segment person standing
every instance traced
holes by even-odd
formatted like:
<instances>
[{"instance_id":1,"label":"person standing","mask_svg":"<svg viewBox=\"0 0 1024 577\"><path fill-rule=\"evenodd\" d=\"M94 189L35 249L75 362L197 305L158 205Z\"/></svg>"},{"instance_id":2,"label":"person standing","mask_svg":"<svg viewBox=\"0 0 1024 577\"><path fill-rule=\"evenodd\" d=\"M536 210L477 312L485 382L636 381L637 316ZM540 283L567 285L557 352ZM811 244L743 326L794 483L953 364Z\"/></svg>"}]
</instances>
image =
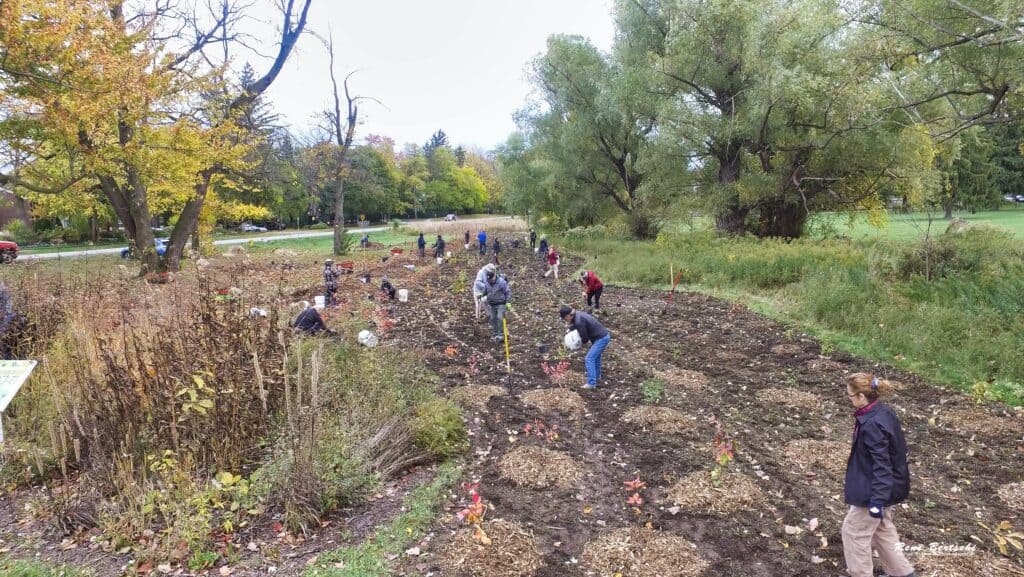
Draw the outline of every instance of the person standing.
<instances>
[{"instance_id":1,"label":"person standing","mask_svg":"<svg viewBox=\"0 0 1024 577\"><path fill-rule=\"evenodd\" d=\"M361 248L365 250L368 246L370 242L369 239L369 234L367 233L361 238L360 243Z\"/></svg>"},{"instance_id":2,"label":"person standing","mask_svg":"<svg viewBox=\"0 0 1024 577\"><path fill-rule=\"evenodd\" d=\"M587 306L596 309L600 309L600 298L603 291L603 283L593 271L582 271L580 277L580 282L584 289L583 296L586 298Z\"/></svg>"},{"instance_id":3,"label":"person standing","mask_svg":"<svg viewBox=\"0 0 1024 577\"><path fill-rule=\"evenodd\" d=\"M531 251L535 250L536 248L537 233L536 233L535 229L531 228L529 232L529 237L530 247Z\"/></svg>"},{"instance_id":4,"label":"person standing","mask_svg":"<svg viewBox=\"0 0 1024 577\"><path fill-rule=\"evenodd\" d=\"M587 384L582 388L589 389L597 388L601 375L602 355L609 342L611 337L606 328L592 316L584 312L574 310L571 306L563 305L559 311L560 317L569 324L569 329L577 331L583 344L591 341L592 344L585 357L585 363L587 375Z\"/></svg>"},{"instance_id":5,"label":"person standing","mask_svg":"<svg viewBox=\"0 0 1024 577\"><path fill-rule=\"evenodd\" d=\"M475 306L475 318L479 318L483 302L480 298L484 293L486 288L488 273L496 271L496 265L489 263L479 270L475 278L472 288L472 293Z\"/></svg>"},{"instance_id":6,"label":"person standing","mask_svg":"<svg viewBox=\"0 0 1024 577\"><path fill-rule=\"evenodd\" d=\"M554 246L551 246L548 252L547 257L548 270L545 272L544 277L547 278L552 273L554 273L554 279L558 280L558 270L560 262L560 257Z\"/></svg>"},{"instance_id":7,"label":"person standing","mask_svg":"<svg viewBox=\"0 0 1024 577\"><path fill-rule=\"evenodd\" d=\"M480 230L477 236L478 243L479 247L479 255L486 255L487 250L486 247L487 236L484 230Z\"/></svg>"},{"instance_id":8,"label":"person standing","mask_svg":"<svg viewBox=\"0 0 1024 577\"><path fill-rule=\"evenodd\" d=\"M498 275L496 271L488 271L483 294L480 299L486 301L492 329L492 341L502 342L504 338L503 321L508 303L511 297L511 293L506 280Z\"/></svg>"},{"instance_id":9,"label":"person standing","mask_svg":"<svg viewBox=\"0 0 1024 577\"><path fill-rule=\"evenodd\" d=\"M542 256L542 258L546 258L547 254L549 250L549 245L546 236L541 235L540 242L539 252Z\"/></svg>"},{"instance_id":10,"label":"person standing","mask_svg":"<svg viewBox=\"0 0 1024 577\"><path fill-rule=\"evenodd\" d=\"M443 258L445 254L445 242L441 235L438 234L435 242L432 246L435 250L434 254L435 258Z\"/></svg>"},{"instance_id":11,"label":"person standing","mask_svg":"<svg viewBox=\"0 0 1024 577\"><path fill-rule=\"evenodd\" d=\"M419 255L421 258L425 256L425 252L426 242L424 236L422 232L420 232L417 240L417 244L419 251Z\"/></svg>"},{"instance_id":12,"label":"person standing","mask_svg":"<svg viewBox=\"0 0 1024 577\"><path fill-rule=\"evenodd\" d=\"M909 497L910 481L907 459L907 448L899 418L891 407L881 402L880 397L892 392L892 384L868 373L856 373L845 377L846 395L856 410L852 444L844 482L844 499L849 509L842 526L842 535L844 555L850 577L870 577L874 574L872 550L877 550L884 572L894 577L916 577L915 570L902 553L899 537L894 524L894 505L901 503Z\"/></svg>"},{"instance_id":13,"label":"person standing","mask_svg":"<svg viewBox=\"0 0 1024 577\"><path fill-rule=\"evenodd\" d=\"M467 229L464 234L464 246L465 250L468 250L470 245L470 231Z\"/></svg>"},{"instance_id":14,"label":"person standing","mask_svg":"<svg viewBox=\"0 0 1024 577\"><path fill-rule=\"evenodd\" d=\"M338 279L341 274L334 266L333 260L327 258L324 262L324 268L323 275L325 286L325 306L337 306L336 295L338 288Z\"/></svg>"},{"instance_id":15,"label":"person standing","mask_svg":"<svg viewBox=\"0 0 1024 577\"><path fill-rule=\"evenodd\" d=\"M500 265L499 256L501 250L500 239L495 238L493 245L493 261L495 265Z\"/></svg>"}]
</instances>

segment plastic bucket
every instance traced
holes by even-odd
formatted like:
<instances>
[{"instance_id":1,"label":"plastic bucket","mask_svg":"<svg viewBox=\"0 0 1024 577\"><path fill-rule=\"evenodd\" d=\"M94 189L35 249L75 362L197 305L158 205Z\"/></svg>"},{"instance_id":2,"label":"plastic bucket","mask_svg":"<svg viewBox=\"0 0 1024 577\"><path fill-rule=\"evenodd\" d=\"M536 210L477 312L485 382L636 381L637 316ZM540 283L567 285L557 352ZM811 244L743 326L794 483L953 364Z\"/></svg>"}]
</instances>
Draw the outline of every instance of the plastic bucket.
<instances>
[{"instance_id":1,"label":"plastic bucket","mask_svg":"<svg viewBox=\"0 0 1024 577\"><path fill-rule=\"evenodd\" d=\"M397 295L398 293L398 300L401 302L407 302L408 300L408 290L406 289L399 289Z\"/></svg>"},{"instance_id":2,"label":"plastic bucket","mask_svg":"<svg viewBox=\"0 0 1024 577\"><path fill-rule=\"evenodd\" d=\"M437 264L440 265L444 263L444 257L437 257Z\"/></svg>"},{"instance_id":3,"label":"plastic bucket","mask_svg":"<svg viewBox=\"0 0 1024 577\"><path fill-rule=\"evenodd\" d=\"M470 244L466 243L464 246L465 250L469 250L470 246Z\"/></svg>"},{"instance_id":4,"label":"plastic bucket","mask_svg":"<svg viewBox=\"0 0 1024 577\"><path fill-rule=\"evenodd\" d=\"M314 297L314 308L321 309L325 307L325 295L318 295Z\"/></svg>"},{"instance_id":5,"label":"plastic bucket","mask_svg":"<svg viewBox=\"0 0 1024 577\"><path fill-rule=\"evenodd\" d=\"M452 257L452 253L453 252L449 251L445 253L447 258L451 258Z\"/></svg>"}]
</instances>

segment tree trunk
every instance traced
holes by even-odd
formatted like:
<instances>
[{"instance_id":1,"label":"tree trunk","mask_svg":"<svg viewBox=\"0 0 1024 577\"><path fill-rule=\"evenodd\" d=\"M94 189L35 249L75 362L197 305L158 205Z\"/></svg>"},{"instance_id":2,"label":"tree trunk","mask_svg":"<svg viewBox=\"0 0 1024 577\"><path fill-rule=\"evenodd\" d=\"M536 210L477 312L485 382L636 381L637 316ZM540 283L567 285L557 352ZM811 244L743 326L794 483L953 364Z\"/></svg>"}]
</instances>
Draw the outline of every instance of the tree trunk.
<instances>
[{"instance_id":1,"label":"tree trunk","mask_svg":"<svg viewBox=\"0 0 1024 577\"><path fill-rule=\"evenodd\" d=\"M194 245L198 245L199 240L198 229L198 224L201 212L213 173L217 169L211 169L204 172L200 180L195 187L195 196L187 202L172 232L163 260L167 270L177 272L180 268L180 262L186 242L192 236Z\"/></svg>"},{"instance_id":2,"label":"tree trunk","mask_svg":"<svg viewBox=\"0 0 1024 577\"><path fill-rule=\"evenodd\" d=\"M778 199L759 206L759 219L758 228L754 233L761 238L778 238L793 239L801 237L807 216L803 206L797 203L788 202L783 199Z\"/></svg>"},{"instance_id":3,"label":"tree trunk","mask_svg":"<svg viewBox=\"0 0 1024 577\"><path fill-rule=\"evenodd\" d=\"M944 212L944 220L951 220L953 217L953 199L949 199L943 204Z\"/></svg>"},{"instance_id":4,"label":"tree trunk","mask_svg":"<svg viewBox=\"0 0 1024 577\"><path fill-rule=\"evenodd\" d=\"M346 233L344 227L344 215L343 211L344 205L344 180L339 176L335 181L334 225L333 254L337 256L342 255L344 244L344 236Z\"/></svg>"},{"instance_id":5,"label":"tree trunk","mask_svg":"<svg viewBox=\"0 0 1024 577\"><path fill-rule=\"evenodd\" d=\"M721 231L735 235L743 234L746 230L746 219L749 213L749 207L740 207L738 193L734 193L732 197L724 208L715 216L716 228ZM728 150L718 156L719 163L718 180L720 184L732 184L740 177L741 165L739 150Z\"/></svg>"}]
</instances>

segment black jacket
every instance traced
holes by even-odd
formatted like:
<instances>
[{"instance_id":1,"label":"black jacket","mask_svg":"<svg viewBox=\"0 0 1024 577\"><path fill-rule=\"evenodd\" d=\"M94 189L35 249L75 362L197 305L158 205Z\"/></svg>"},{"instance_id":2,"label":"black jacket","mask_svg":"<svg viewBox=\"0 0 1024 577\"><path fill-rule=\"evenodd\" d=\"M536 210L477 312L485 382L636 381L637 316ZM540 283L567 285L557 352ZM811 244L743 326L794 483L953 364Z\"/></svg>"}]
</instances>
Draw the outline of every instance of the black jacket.
<instances>
[{"instance_id":1,"label":"black jacket","mask_svg":"<svg viewBox=\"0 0 1024 577\"><path fill-rule=\"evenodd\" d=\"M844 488L845 503L864 508L871 504L889 506L905 501L909 494L910 483L907 459L907 447L899 420L892 408L878 401L866 414L856 417L858 424L847 466Z\"/></svg>"},{"instance_id":2,"label":"black jacket","mask_svg":"<svg viewBox=\"0 0 1024 577\"><path fill-rule=\"evenodd\" d=\"M295 329L307 334L314 335L328 330L320 315L315 308L310 307L302 311L296 319L293 325Z\"/></svg>"},{"instance_id":3,"label":"black jacket","mask_svg":"<svg viewBox=\"0 0 1024 577\"><path fill-rule=\"evenodd\" d=\"M582 343L593 342L602 338L609 334L606 328L592 316L582 311L575 311L573 320L570 327L570 330L576 329L581 337Z\"/></svg>"}]
</instances>

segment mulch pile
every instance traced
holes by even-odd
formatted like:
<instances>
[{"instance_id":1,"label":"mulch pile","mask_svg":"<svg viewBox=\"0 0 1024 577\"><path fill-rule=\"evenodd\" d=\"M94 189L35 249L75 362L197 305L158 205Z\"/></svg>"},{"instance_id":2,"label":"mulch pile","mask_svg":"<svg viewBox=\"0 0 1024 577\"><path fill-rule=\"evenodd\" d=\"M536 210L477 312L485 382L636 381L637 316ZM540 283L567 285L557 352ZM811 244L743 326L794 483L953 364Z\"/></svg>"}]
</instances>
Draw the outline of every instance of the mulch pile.
<instances>
[{"instance_id":1,"label":"mulch pile","mask_svg":"<svg viewBox=\"0 0 1024 577\"><path fill-rule=\"evenodd\" d=\"M686 477L665 491L665 498L669 503L691 511L705 511L716 514L724 514L761 507L766 504L766 497L753 479L740 473L727 470L722 476L720 486L715 487L712 482L710 471L700 471Z\"/></svg>"},{"instance_id":2,"label":"mulch pile","mask_svg":"<svg viewBox=\"0 0 1024 577\"><path fill-rule=\"evenodd\" d=\"M468 385L453 389L449 397L457 403L465 407L480 410L485 409L491 398L498 396L507 396L507 392L504 387L491 385Z\"/></svg>"},{"instance_id":3,"label":"mulch pile","mask_svg":"<svg viewBox=\"0 0 1024 577\"><path fill-rule=\"evenodd\" d=\"M974 551L961 554L949 554L941 553L910 556L910 560L914 566L918 577L1024 577L1024 567L1004 558L994 556L982 551Z\"/></svg>"},{"instance_id":4,"label":"mulch pile","mask_svg":"<svg viewBox=\"0 0 1024 577\"><path fill-rule=\"evenodd\" d=\"M552 486L567 488L574 486L583 477L583 469L576 461L566 454L536 446L521 446L507 453L499 462L499 469L502 477L511 481L517 485L538 488L544 488Z\"/></svg>"},{"instance_id":5,"label":"mulch pile","mask_svg":"<svg viewBox=\"0 0 1024 577\"><path fill-rule=\"evenodd\" d=\"M585 545L582 557L584 563L603 577L696 577L703 574L708 567L708 563L700 557L694 544L681 537L645 528L615 529L602 535Z\"/></svg>"},{"instance_id":6,"label":"mulch pile","mask_svg":"<svg viewBox=\"0 0 1024 577\"><path fill-rule=\"evenodd\" d=\"M802 470L814 472L820 469L828 473L832 477L842 480L845 472L850 449L848 445L835 441L807 439L799 439L786 444L784 451L788 463L794 464Z\"/></svg>"},{"instance_id":7,"label":"mulch pile","mask_svg":"<svg viewBox=\"0 0 1024 577\"><path fill-rule=\"evenodd\" d=\"M821 399L815 394L795 389L788 388L778 389L762 389L756 393L756 397L760 402L765 403L779 404L796 409L813 409L821 405Z\"/></svg>"},{"instance_id":8,"label":"mulch pile","mask_svg":"<svg viewBox=\"0 0 1024 577\"><path fill-rule=\"evenodd\" d=\"M468 527L458 531L443 550L444 566L452 576L467 577L530 577L543 565L542 557L533 534L518 524L500 519L485 521L481 526L491 542L487 545L482 544L476 537L474 528Z\"/></svg>"},{"instance_id":9,"label":"mulch pile","mask_svg":"<svg viewBox=\"0 0 1024 577\"><path fill-rule=\"evenodd\" d=\"M622 417L622 421L661 433L670 434L676 434L693 430L696 421L677 410L666 407L654 406L640 406L628 410Z\"/></svg>"},{"instance_id":10,"label":"mulch pile","mask_svg":"<svg viewBox=\"0 0 1024 577\"><path fill-rule=\"evenodd\" d=\"M701 372L697 371L681 369L676 370L660 371L655 371L655 376L665 382L669 387L689 392L696 392L705 388L709 381L707 375Z\"/></svg>"},{"instance_id":11,"label":"mulch pile","mask_svg":"<svg viewBox=\"0 0 1024 577\"><path fill-rule=\"evenodd\" d=\"M525 404L539 408L543 411L560 412L575 417L582 416L586 411L586 406L581 396L573 391L557 388L529 390L520 396Z\"/></svg>"}]
</instances>

